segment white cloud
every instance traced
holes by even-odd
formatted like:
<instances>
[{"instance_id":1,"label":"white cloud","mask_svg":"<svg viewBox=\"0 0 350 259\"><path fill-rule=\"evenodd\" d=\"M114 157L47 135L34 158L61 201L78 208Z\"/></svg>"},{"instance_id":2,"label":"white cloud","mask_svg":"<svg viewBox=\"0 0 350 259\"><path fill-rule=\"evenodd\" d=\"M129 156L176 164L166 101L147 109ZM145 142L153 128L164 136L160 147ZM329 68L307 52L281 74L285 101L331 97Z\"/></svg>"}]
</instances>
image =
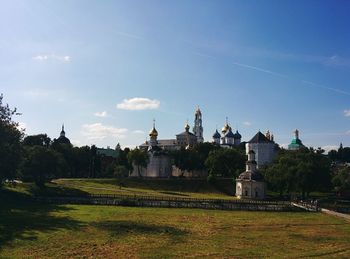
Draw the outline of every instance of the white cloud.
<instances>
[{"instance_id":1,"label":"white cloud","mask_svg":"<svg viewBox=\"0 0 350 259\"><path fill-rule=\"evenodd\" d=\"M67 63L71 61L71 57L67 55L63 55L49 54L46 54L42 55L38 55L33 57L33 61L34 60L42 62L50 60L54 60Z\"/></svg>"},{"instance_id":2,"label":"white cloud","mask_svg":"<svg viewBox=\"0 0 350 259\"><path fill-rule=\"evenodd\" d=\"M27 124L24 122L18 122L18 124L17 129L21 130L25 130L27 128Z\"/></svg>"},{"instance_id":3,"label":"white cloud","mask_svg":"<svg viewBox=\"0 0 350 259\"><path fill-rule=\"evenodd\" d=\"M346 117L350 117L350 110L344 110L344 116Z\"/></svg>"},{"instance_id":4,"label":"white cloud","mask_svg":"<svg viewBox=\"0 0 350 259\"><path fill-rule=\"evenodd\" d=\"M82 142L80 140L72 139L71 142L74 146L81 146L82 144Z\"/></svg>"},{"instance_id":5,"label":"white cloud","mask_svg":"<svg viewBox=\"0 0 350 259\"><path fill-rule=\"evenodd\" d=\"M106 111L101 111L103 112L98 112L94 113L95 116L100 117L107 117L108 116Z\"/></svg>"},{"instance_id":6,"label":"white cloud","mask_svg":"<svg viewBox=\"0 0 350 259\"><path fill-rule=\"evenodd\" d=\"M82 135L86 137L90 140L101 140L107 138L105 137L124 138L125 134L128 130L125 128L117 128L112 126L104 125L100 123L96 123L92 124L86 124L82 125Z\"/></svg>"},{"instance_id":7,"label":"white cloud","mask_svg":"<svg viewBox=\"0 0 350 259\"><path fill-rule=\"evenodd\" d=\"M143 98L135 97L137 98L125 99L124 99L122 103L117 104L117 108L119 109L128 110L139 110L154 109L158 109L160 106L160 101L155 99L152 100L147 98Z\"/></svg>"},{"instance_id":8,"label":"white cloud","mask_svg":"<svg viewBox=\"0 0 350 259\"><path fill-rule=\"evenodd\" d=\"M328 145L320 147L327 153L331 150L338 150L339 146L333 145Z\"/></svg>"},{"instance_id":9,"label":"white cloud","mask_svg":"<svg viewBox=\"0 0 350 259\"><path fill-rule=\"evenodd\" d=\"M248 127L249 127L253 124L251 122L247 121L243 122L244 125Z\"/></svg>"},{"instance_id":10,"label":"white cloud","mask_svg":"<svg viewBox=\"0 0 350 259\"><path fill-rule=\"evenodd\" d=\"M286 149L288 149L288 145L290 144L287 143L282 143L284 144L279 144L280 147Z\"/></svg>"},{"instance_id":11,"label":"white cloud","mask_svg":"<svg viewBox=\"0 0 350 259\"><path fill-rule=\"evenodd\" d=\"M141 130L135 130L131 133L138 134L144 134L145 132Z\"/></svg>"}]
</instances>

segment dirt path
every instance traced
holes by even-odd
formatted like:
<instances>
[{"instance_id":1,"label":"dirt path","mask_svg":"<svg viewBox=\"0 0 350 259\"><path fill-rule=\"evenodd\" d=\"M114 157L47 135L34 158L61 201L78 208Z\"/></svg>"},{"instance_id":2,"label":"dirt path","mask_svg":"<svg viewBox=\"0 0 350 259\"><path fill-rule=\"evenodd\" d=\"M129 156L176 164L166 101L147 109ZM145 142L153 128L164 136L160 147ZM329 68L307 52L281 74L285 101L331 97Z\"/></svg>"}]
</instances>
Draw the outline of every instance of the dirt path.
<instances>
[{"instance_id":1,"label":"dirt path","mask_svg":"<svg viewBox=\"0 0 350 259\"><path fill-rule=\"evenodd\" d=\"M334 216L341 217L350 221L350 215L348 214L341 213L326 209L322 208L321 211L323 213Z\"/></svg>"}]
</instances>

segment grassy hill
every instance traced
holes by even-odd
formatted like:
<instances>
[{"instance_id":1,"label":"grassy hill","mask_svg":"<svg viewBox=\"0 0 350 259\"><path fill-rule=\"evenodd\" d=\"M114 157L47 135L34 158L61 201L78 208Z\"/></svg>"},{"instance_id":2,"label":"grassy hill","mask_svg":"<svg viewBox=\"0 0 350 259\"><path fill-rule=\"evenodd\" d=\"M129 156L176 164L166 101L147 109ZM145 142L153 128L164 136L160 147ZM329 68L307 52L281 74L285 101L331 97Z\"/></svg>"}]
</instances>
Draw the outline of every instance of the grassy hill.
<instances>
[{"instance_id":1,"label":"grassy hill","mask_svg":"<svg viewBox=\"0 0 350 259\"><path fill-rule=\"evenodd\" d=\"M114 179L59 179L52 182L57 185L55 187L62 187L84 192L98 194L116 194L139 195L150 195L161 196L180 197L203 198L234 199L234 187L232 181L228 179L219 179L215 185L209 183L204 179L149 179L127 178L122 180Z\"/></svg>"},{"instance_id":2,"label":"grassy hill","mask_svg":"<svg viewBox=\"0 0 350 259\"><path fill-rule=\"evenodd\" d=\"M53 205L34 203L27 199L28 194L0 189L0 258L182 258L186 257L197 258L259 258L263 257L276 258L316 257L333 258L350 258L350 224L344 220L319 213L257 212L201 210L197 209L176 209L124 207L81 205Z\"/></svg>"},{"instance_id":3,"label":"grassy hill","mask_svg":"<svg viewBox=\"0 0 350 259\"><path fill-rule=\"evenodd\" d=\"M234 199L234 186L231 179L220 179L214 184L210 184L204 179L141 179L137 178L113 179L85 179L58 179L46 184L44 189L40 189L31 183L16 184L16 186L7 185L7 188L12 190L30 195L62 195L79 196L87 193L94 194L105 194L142 195L162 196L171 197L206 198L207 199Z\"/></svg>"}]
</instances>

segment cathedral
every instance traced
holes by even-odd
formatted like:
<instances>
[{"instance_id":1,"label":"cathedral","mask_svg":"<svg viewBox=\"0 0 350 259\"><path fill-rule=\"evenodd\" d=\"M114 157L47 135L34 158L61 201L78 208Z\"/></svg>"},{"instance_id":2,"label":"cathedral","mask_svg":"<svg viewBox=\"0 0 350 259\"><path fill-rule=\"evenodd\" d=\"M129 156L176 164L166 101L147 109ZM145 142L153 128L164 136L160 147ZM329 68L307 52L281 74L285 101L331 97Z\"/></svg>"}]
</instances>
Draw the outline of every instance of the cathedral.
<instances>
[{"instance_id":1,"label":"cathedral","mask_svg":"<svg viewBox=\"0 0 350 259\"><path fill-rule=\"evenodd\" d=\"M140 149L147 150L150 146L155 145L162 149L167 150L178 150L182 147L188 148L193 146L198 143L202 143L204 140L203 136L202 115L201 111L198 106L195 112L195 116L194 123L193 132L194 133L190 132L190 127L188 123L185 124L184 131L176 135L176 139L158 139L156 138L152 140L152 132L156 131L155 126L155 122L149 134L150 140L138 146ZM158 132L157 135L158 137Z\"/></svg>"},{"instance_id":2,"label":"cathedral","mask_svg":"<svg viewBox=\"0 0 350 259\"><path fill-rule=\"evenodd\" d=\"M224 126L221 131L221 134L216 130L212 137L213 139L213 143L214 143L223 147L227 147L236 146L240 145L242 136L241 135L238 131L237 129L235 133L234 134L231 127L228 123L228 121L226 117L226 122Z\"/></svg>"},{"instance_id":3,"label":"cathedral","mask_svg":"<svg viewBox=\"0 0 350 259\"><path fill-rule=\"evenodd\" d=\"M58 138L53 140L54 143L57 144L55 143L60 144L66 144L71 145L71 143L69 139L65 136L64 123L62 126L62 131L61 129L60 136Z\"/></svg>"},{"instance_id":4,"label":"cathedral","mask_svg":"<svg viewBox=\"0 0 350 259\"><path fill-rule=\"evenodd\" d=\"M155 121L153 121L153 127L149 133L149 140L139 146L140 149L147 151L149 158L149 162L146 168L143 168L140 173L142 177L160 177L164 178L172 176L173 168L176 172L171 163L171 160L168 152L172 150L178 150L182 148L192 148L195 144L204 142L203 135L202 114L199 108L195 111L195 118L194 123L193 132L194 133L190 132L190 127L188 123L185 124L184 131L176 135L176 139L158 139L158 132L155 126ZM134 169L130 176L138 177L139 176L137 171Z\"/></svg>"}]
</instances>

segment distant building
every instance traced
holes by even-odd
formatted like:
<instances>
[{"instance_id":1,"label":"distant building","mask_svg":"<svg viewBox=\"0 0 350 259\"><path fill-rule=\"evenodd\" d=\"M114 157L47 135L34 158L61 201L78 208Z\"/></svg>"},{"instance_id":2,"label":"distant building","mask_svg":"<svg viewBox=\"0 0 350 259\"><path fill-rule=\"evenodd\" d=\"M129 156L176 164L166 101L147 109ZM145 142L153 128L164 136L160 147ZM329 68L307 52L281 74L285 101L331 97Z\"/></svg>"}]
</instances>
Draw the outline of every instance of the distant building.
<instances>
[{"instance_id":1,"label":"distant building","mask_svg":"<svg viewBox=\"0 0 350 259\"><path fill-rule=\"evenodd\" d=\"M298 150L305 147L302 143L302 142L299 138L299 132L297 128L294 132L294 140L293 138L291 142L288 146L288 149L291 150Z\"/></svg>"},{"instance_id":2,"label":"distant building","mask_svg":"<svg viewBox=\"0 0 350 259\"><path fill-rule=\"evenodd\" d=\"M198 107L195 113L195 117L193 131L194 134L197 138L197 143L203 143L204 141L203 134L202 119L202 115L201 111Z\"/></svg>"},{"instance_id":3,"label":"distant building","mask_svg":"<svg viewBox=\"0 0 350 259\"><path fill-rule=\"evenodd\" d=\"M202 143L204 141L203 136L202 117L202 113L198 107L195 113L194 128L193 126L194 133L190 132L190 127L187 122L185 125L185 131L181 132L182 133L177 134L175 139L162 139L152 140L151 137L149 141L146 140L143 144L139 145L139 149L147 150L151 146L155 144L160 148L166 150L178 150L182 147L191 147L198 143ZM155 143L151 141L157 141Z\"/></svg>"},{"instance_id":4,"label":"distant building","mask_svg":"<svg viewBox=\"0 0 350 259\"><path fill-rule=\"evenodd\" d=\"M96 153L102 157L109 157L115 159L117 158L119 154L119 150L117 149L112 149L108 146L105 150L105 148L97 148Z\"/></svg>"},{"instance_id":5,"label":"distant building","mask_svg":"<svg viewBox=\"0 0 350 259\"><path fill-rule=\"evenodd\" d=\"M216 130L212 137L213 139L213 143L214 143L223 147L227 147L236 146L240 145L242 136L241 135L238 131L237 129L235 133L234 134L231 127L228 123L227 119L226 117L226 122L224 126L221 131L222 134L219 133L218 130Z\"/></svg>"},{"instance_id":6,"label":"distant building","mask_svg":"<svg viewBox=\"0 0 350 259\"><path fill-rule=\"evenodd\" d=\"M199 137L189 131L190 127L186 122L185 127L185 131L181 133L176 135L176 142L178 146L183 147L191 147L198 143L197 141Z\"/></svg>"},{"instance_id":7,"label":"distant building","mask_svg":"<svg viewBox=\"0 0 350 259\"><path fill-rule=\"evenodd\" d=\"M272 162L275 157L276 153L276 145L274 141L274 136L268 130L265 135L263 134L259 131L250 141L246 143L246 152L248 155L249 151L253 150L255 154L255 159L257 163L257 168L259 168L259 166L266 165Z\"/></svg>"},{"instance_id":8,"label":"distant building","mask_svg":"<svg viewBox=\"0 0 350 259\"><path fill-rule=\"evenodd\" d=\"M158 137L158 133L155 127L155 123L153 123L153 127L149 133L150 140L148 142L147 150L149 161L146 168L142 168L140 174L143 177L154 177L158 178L159 177L163 178L170 177L172 172L171 160L168 154L166 149L159 147L157 137ZM135 166L134 169L130 176L139 177L138 171ZM141 148L145 148L143 144Z\"/></svg>"},{"instance_id":9,"label":"distant building","mask_svg":"<svg viewBox=\"0 0 350 259\"><path fill-rule=\"evenodd\" d=\"M263 175L257 170L257 163L255 160L255 152L252 150L248 150L248 159L246 163L246 171L240 174L236 181L236 195L238 198L259 199L264 199L266 195L266 184L264 181Z\"/></svg>"},{"instance_id":10,"label":"distant building","mask_svg":"<svg viewBox=\"0 0 350 259\"><path fill-rule=\"evenodd\" d=\"M69 139L65 136L64 125L63 123L62 127L62 131L61 129L60 136L58 138L53 140L54 144L68 144L70 145L71 143Z\"/></svg>"}]
</instances>

